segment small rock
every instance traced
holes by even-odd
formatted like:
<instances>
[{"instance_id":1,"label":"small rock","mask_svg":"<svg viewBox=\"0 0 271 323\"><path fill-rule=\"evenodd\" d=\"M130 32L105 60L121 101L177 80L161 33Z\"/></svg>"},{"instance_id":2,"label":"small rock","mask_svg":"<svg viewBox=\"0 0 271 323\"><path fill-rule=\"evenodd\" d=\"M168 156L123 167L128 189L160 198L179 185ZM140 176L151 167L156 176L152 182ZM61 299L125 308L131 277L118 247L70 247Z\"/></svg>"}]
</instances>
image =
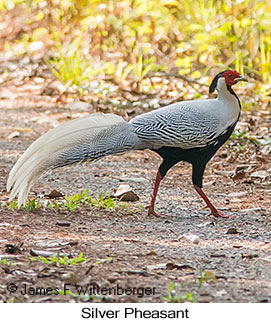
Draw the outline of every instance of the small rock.
<instances>
[{"instance_id":1,"label":"small rock","mask_svg":"<svg viewBox=\"0 0 271 323\"><path fill-rule=\"evenodd\" d=\"M69 222L56 222L56 225L63 227L68 227L72 224Z\"/></svg>"},{"instance_id":2,"label":"small rock","mask_svg":"<svg viewBox=\"0 0 271 323\"><path fill-rule=\"evenodd\" d=\"M241 197L247 195L247 192L232 192L226 195L230 196L228 197Z\"/></svg>"},{"instance_id":3,"label":"small rock","mask_svg":"<svg viewBox=\"0 0 271 323\"><path fill-rule=\"evenodd\" d=\"M220 297L226 295L227 295L226 289L225 291L224 289L222 290L216 291L214 294L215 297Z\"/></svg>"},{"instance_id":4,"label":"small rock","mask_svg":"<svg viewBox=\"0 0 271 323\"><path fill-rule=\"evenodd\" d=\"M192 234L186 234L182 235L179 239L180 241L180 239L184 239L188 241L193 243L194 244L198 244L200 241L199 236Z\"/></svg>"},{"instance_id":5,"label":"small rock","mask_svg":"<svg viewBox=\"0 0 271 323\"><path fill-rule=\"evenodd\" d=\"M133 191L132 191L130 192L124 193L120 198L121 201L124 201L129 202L127 201L134 202L139 200L138 194L137 196Z\"/></svg>"},{"instance_id":6,"label":"small rock","mask_svg":"<svg viewBox=\"0 0 271 323\"><path fill-rule=\"evenodd\" d=\"M253 172L251 175L252 178L258 178L264 180L269 176L269 173L267 171L261 170L259 171Z\"/></svg>"},{"instance_id":7,"label":"small rock","mask_svg":"<svg viewBox=\"0 0 271 323\"><path fill-rule=\"evenodd\" d=\"M61 93L63 93L67 91L67 86L63 85L65 84L59 83L56 85L56 89Z\"/></svg>"},{"instance_id":8,"label":"small rock","mask_svg":"<svg viewBox=\"0 0 271 323\"><path fill-rule=\"evenodd\" d=\"M226 233L227 234L235 234L239 233L236 228L229 228Z\"/></svg>"},{"instance_id":9,"label":"small rock","mask_svg":"<svg viewBox=\"0 0 271 323\"><path fill-rule=\"evenodd\" d=\"M238 249L242 248L244 246L240 245L234 245L231 247Z\"/></svg>"},{"instance_id":10,"label":"small rock","mask_svg":"<svg viewBox=\"0 0 271 323\"><path fill-rule=\"evenodd\" d=\"M19 137L20 136L20 132L19 131L15 131L11 133L8 137L8 139L13 139L11 138Z\"/></svg>"},{"instance_id":11,"label":"small rock","mask_svg":"<svg viewBox=\"0 0 271 323\"><path fill-rule=\"evenodd\" d=\"M119 198L121 196L125 193L132 191L132 189L130 185L126 184L121 184L117 189L114 194L114 198L115 197Z\"/></svg>"},{"instance_id":12,"label":"small rock","mask_svg":"<svg viewBox=\"0 0 271 323\"><path fill-rule=\"evenodd\" d=\"M34 256L49 257L53 257L56 253L56 251L53 252L49 251L39 250L31 249L30 252L31 255ZM63 256L63 254L59 254L59 256Z\"/></svg>"},{"instance_id":13,"label":"small rock","mask_svg":"<svg viewBox=\"0 0 271 323\"><path fill-rule=\"evenodd\" d=\"M52 190L48 195L45 195L46 197L51 198L57 198L65 196L60 192L56 190Z\"/></svg>"},{"instance_id":14,"label":"small rock","mask_svg":"<svg viewBox=\"0 0 271 323\"><path fill-rule=\"evenodd\" d=\"M139 199L139 197L133 192L131 186L127 184L121 184L116 191L113 196L118 198L123 201L132 201L130 202L138 201Z\"/></svg>"},{"instance_id":15,"label":"small rock","mask_svg":"<svg viewBox=\"0 0 271 323\"><path fill-rule=\"evenodd\" d=\"M160 77L152 77L151 79L152 83L157 84L162 83L163 79Z\"/></svg>"},{"instance_id":16,"label":"small rock","mask_svg":"<svg viewBox=\"0 0 271 323\"><path fill-rule=\"evenodd\" d=\"M159 103L159 99L156 98L149 101L149 106L152 108L159 108L160 107Z\"/></svg>"},{"instance_id":17,"label":"small rock","mask_svg":"<svg viewBox=\"0 0 271 323\"><path fill-rule=\"evenodd\" d=\"M167 265L167 263L159 263L161 264L149 265L145 268L149 271L156 270L161 270L166 269Z\"/></svg>"},{"instance_id":18,"label":"small rock","mask_svg":"<svg viewBox=\"0 0 271 323\"><path fill-rule=\"evenodd\" d=\"M15 70L19 67L17 65L11 62L6 62L1 64L1 68L4 70L6 69L10 71L17 71Z\"/></svg>"},{"instance_id":19,"label":"small rock","mask_svg":"<svg viewBox=\"0 0 271 323\"><path fill-rule=\"evenodd\" d=\"M82 278L82 277L77 275L77 274L69 272L68 272L61 274L61 280L62 280L69 284L74 285L80 282Z\"/></svg>"},{"instance_id":20,"label":"small rock","mask_svg":"<svg viewBox=\"0 0 271 323\"><path fill-rule=\"evenodd\" d=\"M90 104L86 102L80 101L74 101L74 102L66 104L66 108L68 108L74 110L88 111L90 108Z\"/></svg>"},{"instance_id":21,"label":"small rock","mask_svg":"<svg viewBox=\"0 0 271 323\"><path fill-rule=\"evenodd\" d=\"M188 264L176 263L167 263L166 265L166 269L172 270L175 269L186 271L194 271L195 269L195 268Z\"/></svg>"},{"instance_id":22,"label":"small rock","mask_svg":"<svg viewBox=\"0 0 271 323\"><path fill-rule=\"evenodd\" d=\"M44 45L43 42L39 41L33 41L35 42L31 42L29 45L29 50L32 51L39 51L43 49L44 49Z\"/></svg>"},{"instance_id":23,"label":"small rock","mask_svg":"<svg viewBox=\"0 0 271 323\"><path fill-rule=\"evenodd\" d=\"M44 82L44 78L40 77L35 77L33 80L35 84L43 84Z\"/></svg>"}]
</instances>

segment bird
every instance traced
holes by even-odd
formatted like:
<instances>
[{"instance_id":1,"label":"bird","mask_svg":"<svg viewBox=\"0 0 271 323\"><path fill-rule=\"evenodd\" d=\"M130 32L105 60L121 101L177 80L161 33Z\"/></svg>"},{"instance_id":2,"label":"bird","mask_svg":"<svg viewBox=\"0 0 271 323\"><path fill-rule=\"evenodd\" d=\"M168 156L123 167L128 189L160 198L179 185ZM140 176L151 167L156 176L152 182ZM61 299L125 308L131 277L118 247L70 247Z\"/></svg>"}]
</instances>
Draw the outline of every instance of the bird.
<instances>
[{"instance_id":1,"label":"bird","mask_svg":"<svg viewBox=\"0 0 271 323\"><path fill-rule=\"evenodd\" d=\"M240 117L241 109L241 102L231 87L239 81L249 81L246 77L236 71L227 69L217 74L213 79L209 87L209 94L217 90L218 94L216 98L212 98L181 101L144 113L133 118L129 121L125 121L122 117L114 114L96 113L64 123L48 131L31 144L15 164L9 174L7 182L7 190L10 194L9 201L13 200L18 195L18 207L26 204L28 195L32 185L42 174L50 170L80 162L91 161L108 155L112 155L134 150L143 150L148 149L155 152L163 159L158 169L150 203L147 207L149 216L164 216L155 211L155 203L160 183L167 173L169 169L179 162L183 161L192 164L192 182L196 191L201 197L209 208L214 217L232 217L220 212L212 203L203 191L203 176L207 164L221 146L225 143L232 133Z\"/></svg>"}]
</instances>

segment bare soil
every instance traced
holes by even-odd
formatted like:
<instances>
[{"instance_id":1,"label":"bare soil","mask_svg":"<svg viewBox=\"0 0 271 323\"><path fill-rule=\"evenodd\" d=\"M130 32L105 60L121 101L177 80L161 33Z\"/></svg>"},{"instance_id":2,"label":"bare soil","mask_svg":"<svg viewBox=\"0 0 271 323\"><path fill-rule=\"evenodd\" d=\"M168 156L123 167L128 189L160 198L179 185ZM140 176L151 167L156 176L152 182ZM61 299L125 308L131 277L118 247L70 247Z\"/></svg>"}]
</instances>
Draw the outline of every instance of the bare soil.
<instances>
[{"instance_id":1,"label":"bare soil","mask_svg":"<svg viewBox=\"0 0 271 323\"><path fill-rule=\"evenodd\" d=\"M119 302L161 302L168 293L168 287L171 282L182 284L177 294L183 296L191 292L195 302L271 302L271 219L270 152L265 154L251 144L241 154L236 152L231 141L223 147L208 165L204 179L204 190L218 208L234 216L229 219L209 217L203 202L193 189L191 182L191 167L183 162L173 168L162 183L158 196L157 209L169 216L161 218L149 217L141 205L148 204L160 158L150 151L132 152L123 155L113 156L91 163L60 169L45 175L33 187L31 197L46 199L45 195L54 189L68 196L88 188L90 195L97 196L101 193L111 195L121 182L122 177L143 178L148 181L128 182L141 200L129 204L129 209L119 207L115 212L94 209L89 206L81 207L74 212L45 208L32 212L7 208L8 195L5 186L9 170L28 145L41 134L58 123L93 112L94 107L78 110L65 108L52 97L36 95L33 89L28 93L24 87L7 88L16 92L14 97L2 95L0 106L0 189L2 205L0 209L0 256L10 261L12 265L0 264L0 302L79 302L84 301ZM47 264L29 259L34 250L60 252L73 257L81 253L91 261L71 266ZM264 119L244 112L242 123L257 119L254 130L270 128L270 112ZM78 286L93 287L98 294L93 299L76 296ZM65 286L74 294L56 295L55 289L63 290ZM270 174L265 178L257 178L254 171L264 171ZM186 238L189 233L198 236L198 244ZM200 286L199 280L207 272L209 279ZM109 257L113 259L98 263Z\"/></svg>"}]
</instances>

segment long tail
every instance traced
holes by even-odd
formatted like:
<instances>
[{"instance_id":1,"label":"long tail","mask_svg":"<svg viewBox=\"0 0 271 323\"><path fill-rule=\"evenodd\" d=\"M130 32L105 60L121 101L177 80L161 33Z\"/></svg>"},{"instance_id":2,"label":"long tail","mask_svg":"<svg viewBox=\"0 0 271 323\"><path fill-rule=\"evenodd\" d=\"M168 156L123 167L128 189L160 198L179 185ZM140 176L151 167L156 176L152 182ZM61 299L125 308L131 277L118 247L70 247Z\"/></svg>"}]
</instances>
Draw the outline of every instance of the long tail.
<instances>
[{"instance_id":1,"label":"long tail","mask_svg":"<svg viewBox=\"0 0 271 323\"><path fill-rule=\"evenodd\" d=\"M77 119L70 121L50 130L32 143L16 163L12 169L7 182L7 191L11 191L9 200L14 199L18 194L18 206L25 205L29 191L34 182L45 172L49 170L82 161L89 160L93 160L97 158L130 150L136 147L140 140L133 131L133 126L121 117L116 115L111 114L95 113L85 118Z\"/></svg>"}]
</instances>

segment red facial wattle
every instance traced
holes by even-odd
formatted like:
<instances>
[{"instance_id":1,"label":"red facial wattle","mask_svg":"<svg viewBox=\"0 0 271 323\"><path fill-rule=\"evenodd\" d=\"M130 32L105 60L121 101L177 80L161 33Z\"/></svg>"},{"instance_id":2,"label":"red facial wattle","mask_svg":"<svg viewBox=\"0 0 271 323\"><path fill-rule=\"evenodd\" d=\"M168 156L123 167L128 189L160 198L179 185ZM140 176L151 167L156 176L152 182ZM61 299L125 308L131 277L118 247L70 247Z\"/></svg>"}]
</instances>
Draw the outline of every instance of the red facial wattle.
<instances>
[{"instance_id":1,"label":"red facial wattle","mask_svg":"<svg viewBox=\"0 0 271 323\"><path fill-rule=\"evenodd\" d=\"M230 70L225 72L222 75L223 78L224 76L227 85L231 86L237 83L238 82L238 78L242 77L241 76L241 74L235 71Z\"/></svg>"}]
</instances>

